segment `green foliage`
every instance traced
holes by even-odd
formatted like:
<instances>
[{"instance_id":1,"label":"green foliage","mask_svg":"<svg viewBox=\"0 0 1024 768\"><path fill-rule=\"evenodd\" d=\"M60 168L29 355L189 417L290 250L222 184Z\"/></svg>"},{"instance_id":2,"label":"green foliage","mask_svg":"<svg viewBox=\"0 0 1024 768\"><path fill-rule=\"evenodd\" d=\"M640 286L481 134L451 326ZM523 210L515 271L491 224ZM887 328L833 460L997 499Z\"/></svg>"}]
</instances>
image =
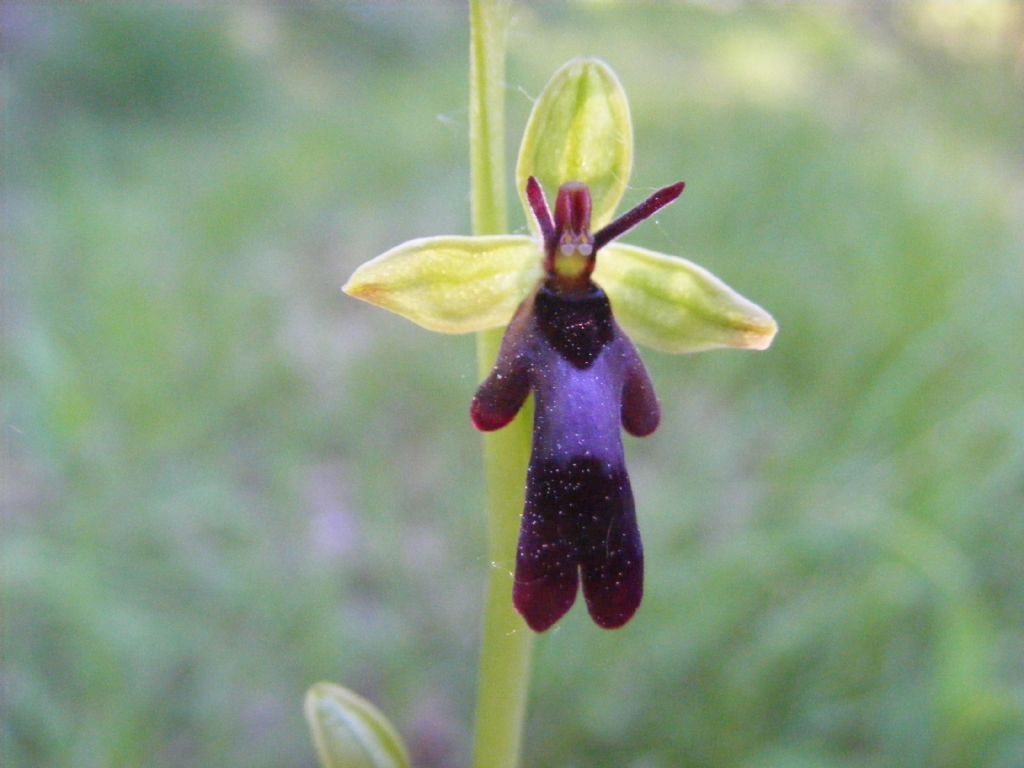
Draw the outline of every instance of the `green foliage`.
<instances>
[{"instance_id":1,"label":"green foliage","mask_svg":"<svg viewBox=\"0 0 1024 768\"><path fill-rule=\"evenodd\" d=\"M439 3L283 10L247 5L211 9L5 5L4 282L1 751L5 766L313 765L300 700L312 680L341 679L389 713L420 767L467 764L479 611L487 568L478 439L466 414L475 383L472 341L436 336L342 297L337 286L365 259L413 236L468 233L464 14ZM1014 347L1024 327L1020 69L1006 28L936 32L915 3L867 20L822 6L713 12L696 6L516 5L510 50L508 119L513 148L531 106L527 93L572 55L597 55L611 63L630 95L638 151L623 211L667 178L687 180L685 197L630 242L694 259L773 312L782 330L770 352L670 358L647 354L666 412L660 432L629 447L650 575L645 603L631 626L599 633L579 611L538 642L525 765L1012 768L1024 757L1024 360Z\"/></svg>"}]
</instances>

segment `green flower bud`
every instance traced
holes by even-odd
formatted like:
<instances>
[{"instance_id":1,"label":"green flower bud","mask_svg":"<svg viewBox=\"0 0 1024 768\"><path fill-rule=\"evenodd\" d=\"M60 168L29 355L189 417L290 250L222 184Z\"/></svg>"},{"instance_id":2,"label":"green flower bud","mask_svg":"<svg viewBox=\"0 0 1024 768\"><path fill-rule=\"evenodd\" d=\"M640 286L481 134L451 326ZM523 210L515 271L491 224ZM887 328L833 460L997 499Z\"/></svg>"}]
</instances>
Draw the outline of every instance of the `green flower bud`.
<instances>
[{"instance_id":1,"label":"green flower bud","mask_svg":"<svg viewBox=\"0 0 1024 768\"><path fill-rule=\"evenodd\" d=\"M322 768L409 768L410 762L407 751L397 731L382 713L366 700L343 687L324 682L312 685L306 695L304 709Z\"/></svg>"}]
</instances>

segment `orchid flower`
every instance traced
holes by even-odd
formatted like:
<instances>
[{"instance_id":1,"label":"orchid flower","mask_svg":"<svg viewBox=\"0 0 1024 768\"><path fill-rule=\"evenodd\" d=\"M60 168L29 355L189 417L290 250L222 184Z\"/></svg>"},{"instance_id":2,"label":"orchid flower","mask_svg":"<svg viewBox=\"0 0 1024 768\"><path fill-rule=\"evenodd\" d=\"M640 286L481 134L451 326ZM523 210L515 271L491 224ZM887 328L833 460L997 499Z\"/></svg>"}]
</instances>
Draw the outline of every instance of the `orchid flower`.
<instances>
[{"instance_id":1,"label":"orchid flower","mask_svg":"<svg viewBox=\"0 0 1024 768\"><path fill-rule=\"evenodd\" d=\"M533 235L447 236L409 240L359 267L343 288L346 293L402 315L428 329L448 333L466 333L504 326L507 330L493 372L480 386L471 408L472 422L481 430L499 429L513 419L532 391L535 397L533 439L512 600L530 627L539 632L551 627L574 603L580 579L591 617L603 628L620 627L634 615L643 593L643 554L619 427L639 437L657 428L660 411L649 376L630 338L664 352L681 353L724 347L766 349L777 331L773 317L704 269L684 259L613 241L682 194L682 182L666 187L612 222L612 215L625 190L632 165L632 129L626 97L614 73L598 59L574 59L557 71L533 107L519 154L516 181ZM552 216L542 188L559 189Z\"/></svg>"}]
</instances>

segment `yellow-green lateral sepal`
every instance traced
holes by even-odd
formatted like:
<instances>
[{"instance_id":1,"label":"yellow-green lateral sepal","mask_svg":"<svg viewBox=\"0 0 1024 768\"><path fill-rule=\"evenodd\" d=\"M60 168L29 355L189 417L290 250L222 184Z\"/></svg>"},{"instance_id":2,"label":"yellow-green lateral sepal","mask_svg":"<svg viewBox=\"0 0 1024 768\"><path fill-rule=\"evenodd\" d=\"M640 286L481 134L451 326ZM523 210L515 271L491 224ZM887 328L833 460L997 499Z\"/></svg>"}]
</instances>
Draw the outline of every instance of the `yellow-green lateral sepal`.
<instances>
[{"instance_id":1,"label":"yellow-green lateral sepal","mask_svg":"<svg viewBox=\"0 0 1024 768\"><path fill-rule=\"evenodd\" d=\"M347 294L396 313L430 330L446 333L477 332L507 324L518 305L541 275L542 256L539 244L530 236L451 236L424 238L408 241L361 265L342 288Z\"/></svg>"},{"instance_id":2,"label":"yellow-green lateral sepal","mask_svg":"<svg viewBox=\"0 0 1024 768\"><path fill-rule=\"evenodd\" d=\"M410 762L407 751L398 732L381 712L366 700L345 688L324 682L313 685L307 692L304 705L305 714L321 765L325 768L409 768Z\"/></svg>"},{"instance_id":3,"label":"yellow-green lateral sepal","mask_svg":"<svg viewBox=\"0 0 1024 768\"><path fill-rule=\"evenodd\" d=\"M604 247L598 256L594 279L608 294L616 319L636 342L665 352L684 353L724 347L761 350L769 347L777 331L777 324L769 313L736 292L710 272L684 259L620 243L613 243Z\"/></svg>"},{"instance_id":4,"label":"yellow-green lateral sepal","mask_svg":"<svg viewBox=\"0 0 1024 768\"><path fill-rule=\"evenodd\" d=\"M534 175L552 196L564 182L577 181L587 184L592 197L591 226L595 231L610 221L628 183L632 167L633 140L632 127L627 97L616 75L604 62L591 58L578 58L570 61L556 72L533 107L520 148L516 174L517 188L531 227L537 227L524 193L528 176Z\"/></svg>"}]
</instances>

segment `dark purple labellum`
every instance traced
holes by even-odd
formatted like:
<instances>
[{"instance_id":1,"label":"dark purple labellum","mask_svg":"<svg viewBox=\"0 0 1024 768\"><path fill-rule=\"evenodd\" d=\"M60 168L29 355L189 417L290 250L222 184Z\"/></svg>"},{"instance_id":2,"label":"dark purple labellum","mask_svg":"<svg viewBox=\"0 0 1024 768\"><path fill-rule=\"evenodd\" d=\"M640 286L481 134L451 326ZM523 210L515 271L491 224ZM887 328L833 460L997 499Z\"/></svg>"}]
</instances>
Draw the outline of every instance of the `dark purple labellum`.
<instances>
[{"instance_id":1,"label":"dark purple labellum","mask_svg":"<svg viewBox=\"0 0 1024 768\"><path fill-rule=\"evenodd\" d=\"M553 221L537 181L531 177L526 191L544 237L546 277L518 309L507 330L494 369L476 392L471 411L475 426L486 431L502 428L513 419L532 390L536 399L532 443L512 600L531 628L541 633L566 614L575 599L581 577L589 612L597 624L608 629L622 626L635 614L643 594L643 554L621 437L621 427L637 437L651 434L659 424L660 410L649 376L632 343L615 321L606 294L590 280L597 249L679 196L683 184L667 187L593 236L589 233L590 197L586 185L571 182L560 189Z\"/></svg>"}]
</instances>

